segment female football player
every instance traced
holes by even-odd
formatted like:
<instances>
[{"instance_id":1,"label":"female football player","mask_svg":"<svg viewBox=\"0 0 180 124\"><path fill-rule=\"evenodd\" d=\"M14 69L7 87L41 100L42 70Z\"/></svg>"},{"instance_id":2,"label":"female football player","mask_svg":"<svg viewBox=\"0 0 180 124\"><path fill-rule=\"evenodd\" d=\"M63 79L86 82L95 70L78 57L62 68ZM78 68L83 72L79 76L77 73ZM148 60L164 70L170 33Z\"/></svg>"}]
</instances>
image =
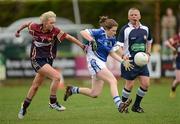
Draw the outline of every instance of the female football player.
<instances>
[{"instance_id":1,"label":"female football player","mask_svg":"<svg viewBox=\"0 0 180 124\"><path fill-rule=\"evenodd\" d=\"M101 93L104 83L104 82L108 82L108 83L110 87L111 94L113 98L115 104L120 112L122 112L128 107L131 102L131 99L129 99L124 102L122 102L118 92L117 84L117 80L116 79L110 70L106 67L106 63L108 55L109 55L124 65L128 70L132 68L131 63L130 65L129 60L124 60L114 51L118 50L116 48L116 37L115 37L118 25L116 21L103 16L104 17L101 17L99 22L100 22L101 27L98 29L87 29L80 32L83 37L89 41L89 45L90 45L89 49L87 51L87 55L86 55L89 72L90 72L92 80L92 86L91 88L68 86L65 93L64 98L65 102L71 94L82 94L90 97L95 98Z\"/></svg>"},{"instance_id":2,"label":"female football player","mask_svg":"<svg viewBox=\"0 0 180 124\"><path fill-rule=\"evenodd\" d=\"M57 48L58 42L60 42L66 39L71 42L75 43L83 49L87 48L80 42L80 41L66 33L59 29L59 28L55 27L56 18L56 14L51 11L49 11L44 13L40 16L41 24L30 22L27 23L22 25L17 31L15 35L18 37L20 36L20 32L25 28L28 28L30 34L32 35L33 39L32 43L30 56L31 58L31 62L32 66L37 73L36 74L31 86L23 103L22 104L21 108L18 115L19 118L22 119L26 113L27 109L40 86L45 78L46 77L50 78L52 81L50 88L50 98L49 107L56 110L61 111L65 110L65 107L59 104L57 100L56 94L57 90L60 80L60 74L57 70L52 67L53 61L55 59L56 55Z\"/></svg>"},{"instance_id":3,"label":"female football player","mask_svg":"<svg viewBox=\"0 0 180 124\"><path fill-rule=\"evenodd\" d=\"M176 89L178 85L180 82L180 44L179 46L180 42L180 31L178 34L173 37L169 39L164 43L171 49L172 49L175 54L176 60L176 66L175 75L175 79L172 84L171 88L170 97L173 98L176 96Z\"/></svg>"}]
</instances>

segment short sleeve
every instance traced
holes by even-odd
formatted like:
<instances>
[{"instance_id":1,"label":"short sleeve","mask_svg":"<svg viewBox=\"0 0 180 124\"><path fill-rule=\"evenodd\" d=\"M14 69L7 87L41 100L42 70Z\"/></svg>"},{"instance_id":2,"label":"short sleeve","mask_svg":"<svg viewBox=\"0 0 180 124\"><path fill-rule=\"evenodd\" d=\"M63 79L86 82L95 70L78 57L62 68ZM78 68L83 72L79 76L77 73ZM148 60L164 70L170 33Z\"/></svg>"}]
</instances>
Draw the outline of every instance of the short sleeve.
<instances>
[{"instance_id":1,"label":"short sleeve","mask_svg":"<svg viewBox=\"0 0 180 124\"><path fill-rule=\"evenodd\" d=\"M90 35L94 37L98 36L101 32L101 30L97 29L86 29L90 34Z\"/></svg>"},{"instance_id":2,"label":"short sleeve","mask_svg":"<svg viewBox=\"0 0 180 124\"><path fill-rule=\"evenodd\" d=\"M147 39L148 43L152 43L153 41L151 33L148 27L148 34Z\"/></svg>"},{"instance_id":3,"label":"short sleeve","mask_svg":"<svg viewBox=\"0 0 180 124\"><path fill-rule=\"evenodd\" d=\"M60 40L58 41L63 41L67 35L67 33L66 33L61 30L57 28L55 28L54 34L56 35L54 36L58 36L56 37Z\"/></svg>"}]
</instances>

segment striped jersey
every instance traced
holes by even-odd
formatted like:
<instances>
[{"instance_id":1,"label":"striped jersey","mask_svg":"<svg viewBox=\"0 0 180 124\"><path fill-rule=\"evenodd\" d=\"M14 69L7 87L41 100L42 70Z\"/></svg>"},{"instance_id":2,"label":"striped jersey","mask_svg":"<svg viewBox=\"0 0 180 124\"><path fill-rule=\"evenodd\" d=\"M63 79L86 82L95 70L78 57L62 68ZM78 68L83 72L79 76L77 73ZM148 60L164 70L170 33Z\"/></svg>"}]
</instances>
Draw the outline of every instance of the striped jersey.
<instances>
[{"instance_id":1,"label":"striped jersey","mask_svg":"<svg viewBox=\"0 0 180 124\"><path fill-rule=\"evenodd\" d=\"M153 40L152 39L151 34L148 27L141 24L140 25L138 28L136 28L130 23L127 24L121 28L119 33L118 36L118 43L119 41L122 47L123 45L124 49L124 55L126 55L130 57L134 57L137 52L145 52L146 50L146 44L148 43L152 43Z\"/></svg>"},{"instance_id":2,"label":"striped jersey","mask_svg":"<svg viewBox=\"0 0 180 124\"><path fill-rule=\"evenodd\" d=\"M33 39L31 47L31 51L30 55L31 59L40 58L50 58L54 59L56 57L57 47L58 41L59 43L57 36L60 32L61 34L61 30L55 27L53 27L53 29L51 31L47 32L42 32L42 27L43 25L41 24L31 23L28 28L30 34L32 35ZM60 38L59 40L63 40L65 38L66 34L67 33L63 33Z\"/></svg>"}]
</instances>

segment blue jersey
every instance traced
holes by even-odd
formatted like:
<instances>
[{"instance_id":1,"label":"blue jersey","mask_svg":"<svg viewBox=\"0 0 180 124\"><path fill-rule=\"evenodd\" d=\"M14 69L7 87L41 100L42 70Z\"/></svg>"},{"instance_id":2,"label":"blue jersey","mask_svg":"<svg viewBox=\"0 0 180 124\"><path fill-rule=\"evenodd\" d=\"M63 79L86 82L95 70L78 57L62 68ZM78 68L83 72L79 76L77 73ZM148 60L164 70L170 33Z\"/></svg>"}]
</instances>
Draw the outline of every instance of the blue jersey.
<instances>
[{"instance_id":1,"label":"blue jersey","mask_svg":"<svg viewBox=\"0 0 180 124\"><path fill-rule=\"evenodd\" d=\"M107 61L107 58L113 47L116 43L116 39L115 35L114 37L108 37L103 27L102 27L98 29L87 29L87 30L94 39L96 40L97 44L97 49L94 53L98 58L105 62Z\"/></svg>"},{"instance_id":2,"label":"blue jersey","mask_svg":"<svg viewBox=\"0 0 180 124\"><path fill-rule=\"evenodd\" d=\"M122 44L124 45L124 50L125 48L124 54L130 57L134 57L137 52L145 52L146 50L146 44L148 43L152 43L152 38L148 27L141 24L140 25L138 28L132 27L134 26L130 23L126 24L128 25L123 26L120 30L118 37L118 41Z\"/></svg>"}]
</instances>

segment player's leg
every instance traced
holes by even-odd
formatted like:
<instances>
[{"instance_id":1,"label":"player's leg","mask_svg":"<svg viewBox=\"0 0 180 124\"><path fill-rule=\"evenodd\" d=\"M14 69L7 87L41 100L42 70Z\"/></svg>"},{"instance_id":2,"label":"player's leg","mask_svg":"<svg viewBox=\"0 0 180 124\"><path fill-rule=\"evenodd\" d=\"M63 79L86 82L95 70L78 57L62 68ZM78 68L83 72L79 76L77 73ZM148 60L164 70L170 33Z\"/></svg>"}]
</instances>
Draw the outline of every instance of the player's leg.
<instances>
[{"instance_id":1,"label":"player's leg","mask_svg":"<svg viewBox=\"0 0 180 124\"><path fill-rule=\"evenodd\" d=\"M126 80L126 82L124 88L122 90L122 101L125 102L129 97L131 93L131 91L133 88L134 84L134 80Z\"/></svg>"},{"instance_id":2,"label":"player's leg","mask_svg":"<svg viewBox=\"0 0 180 124\"><path fill-rule=\"evenodd\" d=\"M102 80L96 77L99 72L106 66L104 62L98 58L93 54L92 53L88 53L87 58L87 62L89 71L92 78L92 87L90 88L85 88L81 87L81 88L73 86L67 86L66 91L64 97L64 101L66 101L68 97L72 95L73 94L80 94L78 93L89 96L94 98L100 94L103 86L103 81L100 81Z\"/></svg>"},{"instance_id":3,"label":"player's leg","mask_svg":"<svg viewBox=\"0 0 180 124\"><path fill-rule=\"evenodd\" d=\"M134 80L126 80L126 82L124 88L122 90L122 101L124 102L128 100L129 98L134 85ZM128 108L125 110L125 113L129 113Z\"/></svg>"},{"instance_id":4,"label":"player's leg","mask_svg":"<svg viewBox=\"0 0 180 124\"><path fill-rule=\"evenodd\" d=\"M39 71L39 73L41 73L45 75L52 80L52 82L50 88L50 101L49 105L50 107L59 111L62 111L66 109L64 106L60 105L59 104L57 100L57 96L56 95L58 88L58 87L60 80L60 73L56 70L49 64L45 64Z\"/></svg>"},{"instance_id":5,"label":"player's leg","mask_svg":"<svg viewBox=\"0 0 180 124\"><path fill-rule=\"evenodd\" d=\"M34 79L30 88L24 101L21 106L21 108L18 114L18 118L20 119L24 119L23 118L26 113L27 109L31 102L33 97L36 93L39 87L42 83L45 77L44 75L37 73Z\"/></svg>"},{"instance_id":6,"label":"player's leg","mask_svg":"<svg viewBox=\"0 0 180 124\"><path fill-rule=\"evenodd\" d=\"M139 87L137 92L135 101L132 107L132 111L140 113L143 113L144 112L143 108L141 108L140 104L141 102L148 90L148 88L150 84L149 80L150 80L148 76L141 76L139 77L140 81L140 87Z\"/></svg>"},{"instance_id":7,"label":"player's leg","mask_svg":"<svg viewBox=\"0 0 180 124\"><path fill-rule=\"evenodd\" d=\"M180 70L179 69L175 71L176 76L175 79L172 84L171 87L170 97L173 98L176 96L176 89L178 85L180 82Z\"/></svg>"},{"instance_id":8,"label":"player's leg","mask_svg":"<svg viewBox=\"0 0 180 124\"><path fill-rule=\"evenodd\" d=\"M102 80L94 78L92 78L92 87L90 88L86 88L80 87L79 89L79 93L93 98L97 98L101 92L103 87L104 82Z\"/></svg>"},{"instance_id":9,"label":"player's leg","mask_svg":"<svg viewBox=\"0 0 180 124\"><path fill-rule=\"evenodd\" d=\"M94 76L93 75L91 82L92 80L92 87L90 88L84 87L68 86L67 85L66 91L64 96L64 100L65 102L68 98L70 96L74 94L82 94L90 97L95 98L101 93L103 86L104 82L102 80L98 79Z\"/></svg>"},{"instance_id":10,"label":"player's leg","mask_svg":"<svg viewBox=\"0 0 180 124\"><path fill-rule=\"evenodd\" d=\"M105 67L106 68L104 68L99 72L97 74L98 78L99 78L105 81L106 82L108 82L110 87L110 91L113 98L113 100L119 111L119 112L123 112L130 104L131 103L131 99L129 99L125 102L123 103L119 95L118 89L117 86L117 81L113 74Z\"/></svg>"}]
</instances>

